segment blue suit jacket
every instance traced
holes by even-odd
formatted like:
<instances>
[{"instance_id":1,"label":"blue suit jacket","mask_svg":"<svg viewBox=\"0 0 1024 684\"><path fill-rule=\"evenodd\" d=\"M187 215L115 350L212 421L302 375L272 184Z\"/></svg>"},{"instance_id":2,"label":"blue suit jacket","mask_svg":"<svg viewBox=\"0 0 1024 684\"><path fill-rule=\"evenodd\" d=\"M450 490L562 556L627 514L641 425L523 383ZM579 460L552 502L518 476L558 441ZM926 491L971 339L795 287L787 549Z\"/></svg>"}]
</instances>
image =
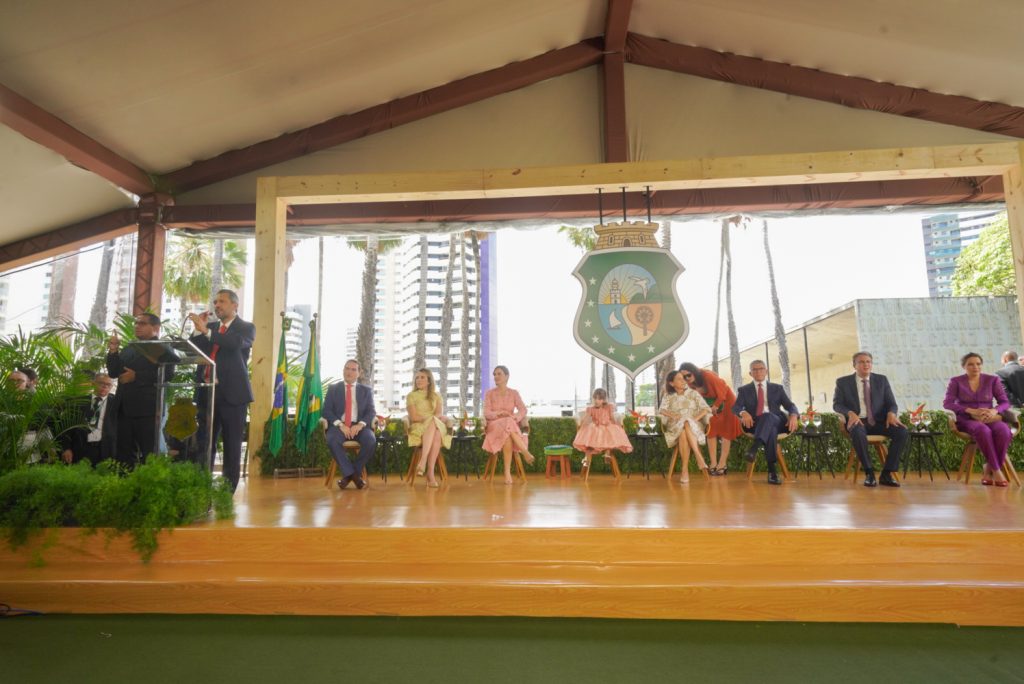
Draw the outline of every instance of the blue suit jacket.
<instances>
[{"instance_id":1,"label":"blue suit jacket","mask_svg":"<svg viewBox=\"0 0 1024 684\"><path fill-rule=\"evenodd\" d=\"M218 345L216 360L216 371L217 385L215 395L229 404L236 405L250 403L254 400L247 364L255 336L255 325L236 317L224 334L219 333L219 322L215 320L210 322L210 338L203 335L196 335L189 339L198 348L209 356L212 352L214 344ZM196 378L201 379L205 376L206 366L200 366L197 370Z\"/></svg>"},{"instance_id":2,"label":"blue suit jacket","mask_svg":"<svg viewBox=\"0 0 1024 684\"><path fill-rule=\"evenodd\" d=\"M889 412L898 415L898 407L888 380L885 376L871 373L869 377L869 383L871 416L876 423L884 423ZM850 411L860 415L860 406L861 384L856 373L847 376L843 376L837 379L834 393L833 410L845 419Z\"/></svg>"},{"instance_id":3,"label":"blue suit jacket","mask_svg":"<svg viewBox=\"0 0 1024 684\"><path fill-rule=\"evenodd\" d=\"M766 382L766 388L765 407L767 411L777 415L785 424L790 414L799 416L799 410L787 395L782 385ZM737 393L737 400L733 407L734 414L739 416L744 410L756 419L755 413L757 408L757 395L755 383L751 382L740 387Z\"/></svg>"},{"instance_id":4,"label":"blue suit jacket","mask_svg":"<svg viewBox=\"0 0 1024 684\"><path fill-rule=\"evenodd\" d=\"M328 423L328 431L339 429L333 425L335 420L344 420L346 398L345 393L345 383L341 381L331 385L328 389L324 402L321 415ZM358 415L353 417L353 423L362 422L368 428L372 427L376 414L371 387L356 383L354 388Z\"/></svg>"}]
</instances>

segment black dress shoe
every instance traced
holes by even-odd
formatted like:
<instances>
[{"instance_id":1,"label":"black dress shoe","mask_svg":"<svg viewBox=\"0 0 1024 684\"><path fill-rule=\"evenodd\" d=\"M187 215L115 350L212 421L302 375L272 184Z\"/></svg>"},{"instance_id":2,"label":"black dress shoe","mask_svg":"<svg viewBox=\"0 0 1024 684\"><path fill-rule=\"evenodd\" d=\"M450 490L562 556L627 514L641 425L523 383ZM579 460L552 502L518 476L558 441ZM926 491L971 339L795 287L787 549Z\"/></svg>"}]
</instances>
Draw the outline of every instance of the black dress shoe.
<instances>
[{"instance_id":1,"label":"black dress shoe","mask_svg":"<svg viewBox=\"0 0 1024 684\"><path fill-rule=\"evenodd\" d=\"M357 489L361 490L366 487L366 482L360 477L353 477L352 480L356 485Z\"/></svg>"},{"instance_id":2,"label":"black dress shoe","mask_svg":"<svg viewBox=\"0 0 1024 684\"><path fill-rule=\"evenodd\" d=\"M757 452L757 447L756 443L748 448L745 454L745 458L748 462L752 463L756 460Z\"/></svg>"},{"instance_id":3,"label":"black dress shoe","mask_svg":"<svg viewBox=\"0 0 1024 684\"><path fill-rule=\"evenodd\" d=\"M882 486L898 488L902 485L894 478L892 472L883 471L879 479L879 482Z\"/></svg>"},{"instance_id":4,"label":"black dress shoe","mask_svg":"<svg viewBox=\"0 0 1024 684\"><path fill-rule=\"evenodd\" d=\"M877 482L874 472L869 472L865 474L864 487L876 487L878 483Z\"/></svg>"},{"instance_id":5,"label":"black dress shoe","mask_svg":"<svg viewBox=\"0 0 1024 684\"><path fill-rule=\"evenodd\" d=\"M782 485L782 480L777 473L768 473L768 483L774 485Z\"/></svg>"},{"instance_id":6,"label":"black dress shoe","mask_svg":"<svg viewBox=\"0 0 1024 684\"><path fill-rule=\"evenodd\" d=\"M350 476L348 477L344 477L338 480L337 483L340 489L346 489L348 485L352 482L352 477Z\"/></svg>"}]
</instances>

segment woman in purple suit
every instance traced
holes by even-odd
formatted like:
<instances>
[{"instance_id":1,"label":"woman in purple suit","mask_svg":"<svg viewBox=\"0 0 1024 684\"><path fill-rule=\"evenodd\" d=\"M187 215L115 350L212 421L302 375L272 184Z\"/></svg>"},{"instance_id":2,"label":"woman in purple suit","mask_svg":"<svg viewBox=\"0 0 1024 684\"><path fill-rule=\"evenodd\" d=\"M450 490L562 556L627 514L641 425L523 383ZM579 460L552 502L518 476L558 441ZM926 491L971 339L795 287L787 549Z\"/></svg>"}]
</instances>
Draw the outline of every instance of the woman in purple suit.
<instances>
[{"instance_id":1,"label":"woman in purple suit","mask_svg":"<svg viewBox=\"0 0 1024 684\"><path fill-rule=\"evenodd\" d=\"M1009 485L1002 471L1012 436L1009 426L1003 420L1001 414L1009 408L1009 402L998 376L981 373L983 358L977 353L968 353L962 357L961 362L966 374L951 378L943 404L944 408L955 413L957 428L973 437L986 460L983 473L982 484L1004 487Z\"/></svg>"}]
</instances>

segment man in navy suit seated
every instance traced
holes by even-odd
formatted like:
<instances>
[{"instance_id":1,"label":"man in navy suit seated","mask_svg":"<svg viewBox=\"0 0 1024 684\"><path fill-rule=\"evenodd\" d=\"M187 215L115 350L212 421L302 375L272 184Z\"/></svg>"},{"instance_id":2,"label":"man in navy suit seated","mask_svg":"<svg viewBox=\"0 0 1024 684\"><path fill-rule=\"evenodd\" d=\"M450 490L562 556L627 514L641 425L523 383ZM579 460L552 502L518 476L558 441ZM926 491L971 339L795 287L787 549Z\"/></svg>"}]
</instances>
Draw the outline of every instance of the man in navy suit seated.
<instances>
[{"instance_id":1,"label":"man in navy suit seated","mask_svg":"<svg viewBox=\"0 0 1024 684\"><path fill-rule=\"evenodd\" d=\"M768 469L768 484L779 485L783 483L776 472L777 450L777 439L779 434L796 431L799 412L781 385L766 381L767 367L762 360L754 360L748 365L753 382L739 388L733 411L740 419L744 431L753 434L753 443L746 453L747 460L753 462L759 447L763 445Z\"/></svg>"},{"instance_id":2,"label":"man in navy suit seated","mask_svg":"<svg viewBox=\"0 0 1024 684\"><path fill-rule=\"evenodd\" d=\"M209 312L189 315L195 326L196 334L189 339L195 346L213 359L216 367L216 377L210 378L210 366L200 366L197 370L197 380L215 383L211 450L209 456L209 464L211 471L215 459L218 437L222 437L224 446L222 475L231 482L233 492L237 487L240 477L241 447L249 403L254 400L247 364L255 337L255 325L237 317L239 301L237 293L223 288L216 295L213 306L218 325L209 320ZM208 388L202 387L196 391L196 404L207 407Z\"/></svg>"},{"instance_id":3,"label":"man in navy suit seated","mask_svg":"<svg viewBox=\"0 0 1024 684\"><path fill-rule=\"evenodd\" d=\"M362 476L364 466L374 454L376 441L372 426L376 417L372 391L369 386L357 383L360 371L359 362L350 358L344 365L343 382L330 385L323 405L322 416L328 423L326 441L343 476L337 484L343 489L353 482L358 489L363 489L367 484ZM357 441L360 447L356 460L352 462L343 446L344 441Z\"/></svg>"},{"instance_id":4,"label":"man in navy suit seated","mask_svg":"<svg viewBox=\"0 0 1024 684\"><path fill-rule=\"evenodd\" d=\"M874 487L878 484L890 487L900 487L899 483L892 475L899 469L899 458L909 438L908 431L899 420L897 404L886 376L872 373L873 357L869 352L859 351L853 357L854 374L837 378L834 394L833 410L845 421L855 451L865 473L864 486ZM892 441L880 478L876 479L868 447L867 435L885 435Z\"/></svg>"}]
</instances>

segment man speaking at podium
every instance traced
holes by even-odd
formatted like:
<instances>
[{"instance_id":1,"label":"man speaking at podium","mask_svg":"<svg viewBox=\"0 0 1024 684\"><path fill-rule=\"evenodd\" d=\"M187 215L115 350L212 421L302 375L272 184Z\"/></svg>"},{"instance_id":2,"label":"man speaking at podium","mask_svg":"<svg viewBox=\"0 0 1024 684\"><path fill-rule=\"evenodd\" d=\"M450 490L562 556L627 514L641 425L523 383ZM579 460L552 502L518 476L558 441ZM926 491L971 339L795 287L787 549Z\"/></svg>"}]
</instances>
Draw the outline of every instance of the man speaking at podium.
<instances>
[{"instance_id":1,"label":"man speaking at podium","mask_svg":"<svg viewBox=\"0 0 1024 684\"><path fill-rule=\"evenodd\" d=\"M255 325L237 317L239 298L233 290L223 289L217 292L213 306L219 325L210 325L208 312L189 315L195 326L196 334L189 340L199 349L216 362L216 375L211 377L211 369L208 365L197 369L197 380L215 383L211 452L209 458L211 472L215 459L218 437L222 437L224 445L222 475L231 482L233 492L237 487L240 475L241 447L248 405L253 399L247 363L255 336ZM204 406L207 400L207 387L197 390L197 403Z\"/></svg>"}]
</instances>

